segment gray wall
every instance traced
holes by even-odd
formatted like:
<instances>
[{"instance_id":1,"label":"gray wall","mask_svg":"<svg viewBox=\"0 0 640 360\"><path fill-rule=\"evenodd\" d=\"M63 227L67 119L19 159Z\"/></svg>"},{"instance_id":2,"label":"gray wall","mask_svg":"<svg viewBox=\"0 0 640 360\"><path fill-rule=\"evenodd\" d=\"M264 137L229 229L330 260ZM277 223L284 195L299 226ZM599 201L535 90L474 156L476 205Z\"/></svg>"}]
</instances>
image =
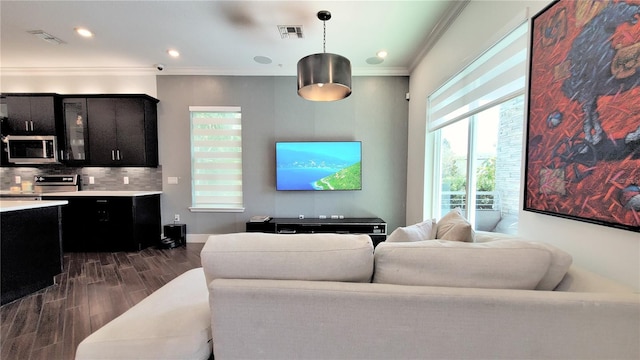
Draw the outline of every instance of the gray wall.
<instances>
[{"instance_id":1,"label":"gray wall","mask_svg":"<svg viewBox=\"0 0 640 360\"><path fill-rule=\"evenodd\" d=\"M345 100L328 103L306 101L296 94L296 77L172 76L158 76L157 83L160 159L163 171L163 184L162 209L163 223L172 222L174 214L180 214L189 234L205 234L244 231L246 221L253 215L269 215L277 217L296 217L300 214L310 217L335 214L347 217L380 217L388 222L389 234L395 227L405 225L407 134L408 102L404 96L408 92L409 80L407 76L385 77L353 77L353 94ZM243 180L245 213L203 212L193 213L188 210L191 201L189 123L189 106L241 106L243 126ZM363 143L363 189L359 191L333 192L284 192L275 190L275 140L357 140ZM167 177L179 177L178 185L167 183Z\"/></svg>"}]
</instances>

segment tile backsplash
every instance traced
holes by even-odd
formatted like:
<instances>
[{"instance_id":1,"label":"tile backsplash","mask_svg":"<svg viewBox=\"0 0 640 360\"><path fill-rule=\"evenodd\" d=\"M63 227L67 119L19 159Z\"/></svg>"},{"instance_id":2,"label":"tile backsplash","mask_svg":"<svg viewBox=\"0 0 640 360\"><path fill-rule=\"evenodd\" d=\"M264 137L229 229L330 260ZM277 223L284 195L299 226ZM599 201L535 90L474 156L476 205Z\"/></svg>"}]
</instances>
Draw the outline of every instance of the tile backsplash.
<instances>
[{"instance_id":1,"label":"tile backsplash","mask_svg":"<svg viewBox=\"0 0 640 360\"><path fill-rule=\"evenodd\" d=\"M32 180L35 175L56 175L79 174L81 178L81 190L116 190L120 191L125 190L162 191L162 170L161 166L154 168L132 167L86 167L76 168L57 165L49 165L40 167L0 167L0 190L9 190L11 186L15 186L15 176L21 176L23 180ZM94 184L90 184L90 177L94 178ZM128 177L128 184L124 183L124 177Z\"/></svg>"}]
</instances>

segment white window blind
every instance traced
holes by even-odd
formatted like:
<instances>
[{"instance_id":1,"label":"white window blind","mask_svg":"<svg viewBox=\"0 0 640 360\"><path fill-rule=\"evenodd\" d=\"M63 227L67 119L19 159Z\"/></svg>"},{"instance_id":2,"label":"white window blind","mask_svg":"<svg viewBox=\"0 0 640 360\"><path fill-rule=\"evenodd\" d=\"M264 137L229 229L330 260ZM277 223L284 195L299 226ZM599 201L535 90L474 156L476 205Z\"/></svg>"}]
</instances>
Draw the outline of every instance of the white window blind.
<instances>
[{"instance_id":1,"label":"white window blind","mask_svg":"<svg viewBox=\"0 0 640 360\"><path fill-rule=\"evenodd\" d=\"M242 164L241 107L232 107L189 106L191 125L191 160L192 182L192 204L191 211L223 211L234 212L243 211Z\"/></svg>"},{"instance_id":2,"label":"white window blind","mask_svg":"<svg viewBox=\"0 0 640 360\"><path fill-rule=\"evenodd\" d=\"M428 130L433 131L487 109L516 96L524 93L526 72L528 22L524 22L485 52L468 66L428 97Z\"/></svg>"}]
</instances>

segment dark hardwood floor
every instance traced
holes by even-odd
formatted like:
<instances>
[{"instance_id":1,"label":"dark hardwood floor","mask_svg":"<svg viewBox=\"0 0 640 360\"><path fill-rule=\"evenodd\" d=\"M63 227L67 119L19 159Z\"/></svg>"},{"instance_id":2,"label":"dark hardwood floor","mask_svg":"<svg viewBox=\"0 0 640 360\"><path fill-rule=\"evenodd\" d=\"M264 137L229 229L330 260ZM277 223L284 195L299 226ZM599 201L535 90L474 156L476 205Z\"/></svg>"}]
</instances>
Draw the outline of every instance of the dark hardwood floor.
<instances>
[{"instance_id":1,"label":"dark hardwood floor","mask_svg":"<svg viewBox=\"0 0 640 360\"><path fill-rule=\"evenodd\" d=\"M0 359L7 360L47 359L52 360L74 359L77 345L87 336L134 305L160 287L187 270L201 266L200 253L204 244L198 243L189 243L186 248L179 248L163 250L148 248L139 252L89 253L64 253L64 272L56 277L56 284L40 291L0 307Z\"/></svg>"}]
</instances>

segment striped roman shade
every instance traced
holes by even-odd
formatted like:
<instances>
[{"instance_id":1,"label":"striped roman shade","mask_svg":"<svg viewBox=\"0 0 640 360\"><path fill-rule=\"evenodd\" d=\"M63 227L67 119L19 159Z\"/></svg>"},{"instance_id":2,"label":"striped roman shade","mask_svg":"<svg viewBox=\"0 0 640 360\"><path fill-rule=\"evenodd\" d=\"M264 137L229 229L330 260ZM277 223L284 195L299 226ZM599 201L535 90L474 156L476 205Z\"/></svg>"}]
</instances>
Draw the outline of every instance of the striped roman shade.
<instances>
[{"instance_id":1,"label":"striped roman shade","mask_svg":"<svg viewBox=\"0 0 640 360\"><path fill-rule=\"evenodd\" d=\"M428 130L433 131L492 107L509 99L524 93L527 55L527 48L528 22L524 22L485 52L468 66L428 97Z\"/></svg>"},{"instance_id":2,"label":"striped roman shade","mask_svg":"<svg viewBox=\"0 0 640 360\"><path fill-rule=\"evenodd\" d=\"M191 211L243 211L242 164L242 144L241 107L190 106L191 130L192 207Z\"/></svg>"}]
</instances>

